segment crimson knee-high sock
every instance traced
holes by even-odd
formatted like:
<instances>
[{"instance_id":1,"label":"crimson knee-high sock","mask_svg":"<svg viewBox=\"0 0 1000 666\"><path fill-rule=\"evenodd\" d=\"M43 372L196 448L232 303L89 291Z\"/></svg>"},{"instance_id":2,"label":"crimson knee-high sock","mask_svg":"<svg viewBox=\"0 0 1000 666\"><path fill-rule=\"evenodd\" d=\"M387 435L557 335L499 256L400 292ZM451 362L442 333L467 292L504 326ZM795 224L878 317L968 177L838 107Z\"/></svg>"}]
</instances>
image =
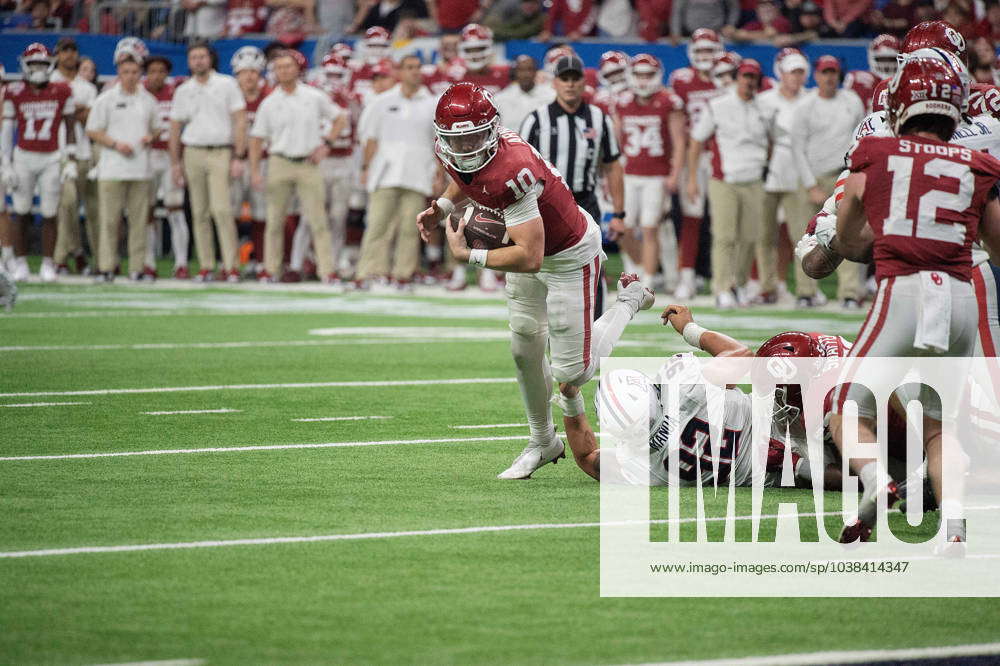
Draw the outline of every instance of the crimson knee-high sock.
<instances>
[{"instance_id":1,"label":"crimson knee-high sock","mask_svg":"<svg viewBox=\"0 0 1000 666\"><path fill-rule=\"evenodd\" d=\"M682 219L681 231L680 235L679 262L680 268L694 268L696 264L698 255L699 245L700 230L702 219L695 217L684 216Z\"/></svg>"},{"instance_id":2,"label":"crimson knee-high sock","mask_svg":"<svg viewBox=\"0 0 1000 666\"><path fill-rule=\"evenodd\" d=\"M252 256L255 262L261 263L264 261L265 223L259 220L253 220L251 228L251 240L253 247Z\"/></svg>"}]
</instances>

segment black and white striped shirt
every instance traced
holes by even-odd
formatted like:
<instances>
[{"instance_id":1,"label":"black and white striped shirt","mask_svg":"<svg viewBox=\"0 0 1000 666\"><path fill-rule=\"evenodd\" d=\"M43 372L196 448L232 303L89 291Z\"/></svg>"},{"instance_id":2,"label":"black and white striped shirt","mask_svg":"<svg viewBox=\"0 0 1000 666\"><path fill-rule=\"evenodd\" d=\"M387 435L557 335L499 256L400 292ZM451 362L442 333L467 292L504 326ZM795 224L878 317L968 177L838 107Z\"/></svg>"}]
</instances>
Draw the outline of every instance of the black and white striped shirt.
<instances>
[{"instance_id":1,"label":"black and white striped shirt","mask_svg":"<svg viewBox=\"0 0 1000 666\"><path fill-rule=\"evenodd\" d=\"M597 165L617 161L620 153L611 118L598 107L592 104L581 104L575 113L568 113L556 101L530 113L524 120L520 129L520 135L558 169L575 196L585 196L593 193L597 183Z\"/></svg>"}]
</instances>

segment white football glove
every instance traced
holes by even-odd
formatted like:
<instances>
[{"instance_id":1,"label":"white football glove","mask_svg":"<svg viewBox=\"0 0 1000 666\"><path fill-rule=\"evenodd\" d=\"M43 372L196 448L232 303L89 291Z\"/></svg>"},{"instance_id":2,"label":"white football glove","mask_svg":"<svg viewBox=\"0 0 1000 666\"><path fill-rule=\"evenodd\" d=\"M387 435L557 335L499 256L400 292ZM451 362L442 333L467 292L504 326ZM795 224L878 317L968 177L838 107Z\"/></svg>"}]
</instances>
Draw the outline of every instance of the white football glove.
<instances>
[{"instance_id":1,"label":"white football glove","mask_svg":"<svg viewBox=\"0 0 1000 666\"><path fill-rule=\"evenodd\" d=\"M817 219L817 223L815 231L815 236L817 243L829 249L832 240L836 235L836 225L837 219L835 215L822 215Z\"/></svg>"},{"instance_id":2,"label":"white football glove","mask_svg":"<svg viewBox=\"0 0 1000 666\"><path fill-rule=\"evenodd\" d=\"M811 234L805 234L798 242L795 248L795 255L801 262L808 253L819 244L815 236Z\"/></svg>"},{"instance_id":3,"label":"white football glove","mask_svg":"<svg viewBox=\"0 0 1000 666\"><path fill-rule=\"evenodd\" d=\"M63 164L60 176L60 181L63 183L70 181L76 180L78 176L78 172L77 165L75 160L69 159Z\"/></svg>"},{"instance_id":4,"label":"white football glove","mask_svg":"<svg viewBox=\"0 0 1000 666\"><path fill-rule=\"evenodd\" d=\"M0 168L0 180L6 190L11 191L16 189L18 182L17 174L10 162L4 162Z\"/></svg>"}]
</instances>

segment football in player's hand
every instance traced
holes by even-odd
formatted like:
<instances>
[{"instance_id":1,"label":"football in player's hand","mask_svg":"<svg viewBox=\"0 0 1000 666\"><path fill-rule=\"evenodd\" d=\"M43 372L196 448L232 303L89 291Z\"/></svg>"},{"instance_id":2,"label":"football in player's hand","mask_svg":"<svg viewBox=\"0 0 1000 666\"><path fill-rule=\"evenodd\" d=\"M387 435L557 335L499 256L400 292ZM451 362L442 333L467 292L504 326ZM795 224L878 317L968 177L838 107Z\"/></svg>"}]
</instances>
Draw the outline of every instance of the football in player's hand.
<instances>
[{"instance_id":1,"label":"football in player's hand","mask_svg":"<svg viewBox=\"0 0 1000 666\"><path fill-rule=\"evenodd\" d=\"M494 209L484 207L471 202L461 213L453 216L451 221L452 229L457 231L460 219L464 220L466 224L464 234L469 248L490 250L513 245L508 235L502 212Z\"/></svg>"}]
</instances>

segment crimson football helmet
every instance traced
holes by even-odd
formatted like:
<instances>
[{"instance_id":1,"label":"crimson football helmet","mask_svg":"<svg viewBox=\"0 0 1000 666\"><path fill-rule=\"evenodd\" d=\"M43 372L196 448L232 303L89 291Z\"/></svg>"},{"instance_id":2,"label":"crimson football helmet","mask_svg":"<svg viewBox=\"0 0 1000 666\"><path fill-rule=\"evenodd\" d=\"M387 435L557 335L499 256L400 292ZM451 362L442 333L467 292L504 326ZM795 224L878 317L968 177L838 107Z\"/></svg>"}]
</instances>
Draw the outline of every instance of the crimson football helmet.
<instances>
[{"instance_id":1,"label":"crimson football helmet","mask_svg":"<svg viewBox=\"0 0 1000 666\"><path fill-rule=\"evenodd\" d=\"M922 48L940 48L951 52L958 56L964 63L968 63L967 49L965 40L955 27L949 23L941 20L925 21L916 25L907 32L900 47L900 53L904 54L912 52Z\"/></svg>"},{"instance_id":2,"label":"crimson football helmet","mask_svg":"<svg viewBox=\"0 0 1000 666\"><path fill-rule=\"evenodd\" d=\"M824 353L817 340L808 333L800 331L787 331L776 335L765 341L758 349L755 356L759 358L791 357L798 358L816 358L823 357ZM775 412L775 418L783 418L790 421L794 419L803 412L801 384L776 384L775 401L778 408Z\"/></svg>"},{"instance_id":3,"label":"crimson football helmet","mask_svg":"<svg viewBox=\"0 0 1000 666\"><path fill-rule=\"evenodd\" d=\"M500 115L492 95L487 90L470 82L460 82L451 86L442 96L437 104L434 123L437 137L436 152L458 172L469 173L478 171L496 155L500 129Z\"/></svg>"},{"instance_id":4,"label":"crimson football helmet","mask_svg":"<svg viewBox=\"0 0 1000 666\"><path fill-rule=\"evenodd\" d=\"M964 107L967 107L968 87L953 68L941 61L928 58L916 58L904 61L888 86L887 109L887 121L894 134L898 135L903 125L911 118L922 114L939 115L952 119L956 124L961 121Z\"/></svg>"},{"instance_id":5,"label":"crimson football helmet","mask_svg":"<svg viewBox=\"0 0 1000 666\"><path fill-rule=\"evenodd\" d=\"M127 55L132 57L141 66L150 54L147 46L144 41L136 37L126 37L118 41L113 56L113 62L117 65L121 59Z\"/></svg>"},{"instance_id":6,"label":"crimson football helmet","mask_svg":"<svg viewBox=\"0 0 1000 666\"><path fill-rule=\"evenodd\" d=\"M55 60L47 47L41 43L35 42L26 47L19 58L19 63L24 79L32 83L40 84L47 83L55 67Z\"/></svg>"},{"instance_id":7,"label":"crimson football helmet","mask_svg":"<svg viewBox=\"0 0 1000 666\"><path fill-rule=\"evenodd\" d=\"M352 73L347 60L342 54L330 52L324 57L321 63L321 68L323 72L324 80L331 88L338 89L347 88L350 82Z\"/></svg>"},{"instance_id":8,"label":"crimson football helmet","mask_svg":"<svg viewBox=\"0 0 1000 666\"><path fill-rule=\"evenodd\" d=\"M493 49L493 31L488 27L474 23L467 25L462 29L458 46L458 54L471 70L479 70L490 64L494 56Z\"/></svg>"},{"instance_id":9,"label":"crimson football helmet","mask_svg":"<svg viewBox=\"0 0 1000 666\"><path fill-rule=\"evenodd\" d=\"M697 70L704 72L710 71L717 57L724 52L724 47L721 39L715 31L707 28L700 28L694 31L687 46L687 55L692 67Z\"/></svg>"},{"instance_id":10,"label":"crimson football helmet","mask_svg":"<svg viewBox=\"0 0 1000 666\"><path fill-rule=\"evenodd\" d=\"M882 80L893 76L897 68L897 56L900 51L900 43L897 37L889 34L881 34L871 41L867 49L867 56L870 71Z\"/></svg>"},{"instance_id":11,"label":"crimson football helmet","mask_svg":"<svg viewBox=\"0 0 1000 666\"><path fill-rule=\"evenodd\" d=\"M339 55L349 62L354 56L354 50L352 46L344 42L339 42L331 46L329 53Z\"/></svg>"},{"instance_id":12,"label":"crimson football helmet","mask_svg":"<svg viewBox=\"0 0 1000 666\"><path fill-rule=\"evenodd\" d=\"M256 47L252 46L243 46L235 52L231 59L230 64L233 75L237 74L241 71L249 69L259 73L264 71L267 65L267 61L263 51Z\"/></svg>"},{"instance_id":13,"label":"crimson football helmet","mask_svg":"<svg viewBox=\"0 0 1000 666\"><path fill-rule=\"evenodd\" d=\"M963 101L961 108L963 115L968 114L968 100L973 80L964 62L953 52L936 47L916 49L917 50L899 55L897 59L900 65L915 59L927 59L940 62L953 70L961 82L964 90Z\"/></svg>"},{"instance_id":14,"label":"crimson football helmet","mask_svg":"<svg viewBox=\"0 0 1000 666\"><path fill-rule=\"evenodd\" d=\"M652 55L643 53L635 56L629 61L628 76L628 83L633 92L640 97L649 97L662 88L663 67L659 59Z\"/></svg>"},{"instance_id":15,"label":"crimson football helmet","mask_svg":"<svg viewBox=\"0 0 1000 666\"><path fill-rule=\"evenodd\" d=\"M390 56L391 48L391 36L388 30L380 26L374 26L367 30L363 39L363 54L365 59L368 64L373 65L377 64L381 60Z\"/></svg>"},{"instance_id":16,"label":"crimson football helmet","mask_svg":"<svg viewBox=\"0 0 1000 666\"><path fill-rule=\"evenodd\" d=\"M711 73L715 85L720 88L724 88L731 84L735 79L737 69L743 58L736 52L728 51L720 55L715 61Z\"/></svg>"},{"instance_id":17,"label":"crimson football helmet","mask_svg":"<svg viewBox=\"0 0 1000 666\"><path fill-rule=\"evenodd\" d=\"M614 94L622 93L628 86L627 71L629 64L629 57L621 51L612 50L604 53L601 57L598 70L598 82Z\"/></svg>"}]
</instances>

